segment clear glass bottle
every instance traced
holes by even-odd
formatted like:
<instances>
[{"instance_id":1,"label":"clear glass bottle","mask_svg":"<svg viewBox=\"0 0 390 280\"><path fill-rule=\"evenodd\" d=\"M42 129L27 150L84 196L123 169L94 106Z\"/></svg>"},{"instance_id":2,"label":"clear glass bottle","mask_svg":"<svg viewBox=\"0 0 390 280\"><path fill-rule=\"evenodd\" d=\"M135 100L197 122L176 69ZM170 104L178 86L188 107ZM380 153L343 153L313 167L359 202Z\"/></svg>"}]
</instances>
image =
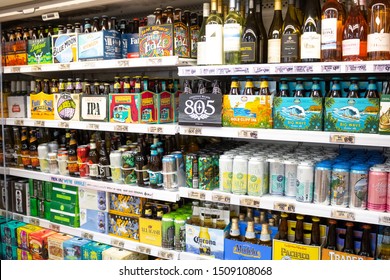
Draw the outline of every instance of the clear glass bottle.
<instances>
[{"instance_id":1,"label":"clear glass bottle","mask_svg":"<svg viewBox=\"0 0 390 280\"><path fill-rule=\"evenodd\" d=\"M270 63L281 63L281 49L282 27L283 23L282 10L282 5L281 0L275 0L274 5L274 13L273 18L268 34L268 46L267 51L268 49L267 62Z\"/></svg>"},{"instance_id":2,"label":"clear glass bottle","mask_svg":"<svg viewBox=\"0 0 390 280\"><path fill-rule=\"evenodd\" d=\"M292 63L300 61L300 45L301 27L297 19L295 11L295 0L288 0L288 8L282 28L281 56L281 63Z\"/></svg>"},{"instance_id":3,"label":"clear glass bottle","mask_svg":"<svg viewBox=\"0 0 390 280\"><path fill-rule=\"evenodd\" d=\"M390 0L374 0L369 3L368 9L368 27L369 27L367 39L367 50L368 60L390 60Z\"/></svg>"},{"instance_id":4,"label":"clear glass bottle","mask_svg":"<svg viewBox=\"0 0 390 280\"><path fill-rule=\"evenodd\" d=\"M211 0L211 13L207 19L206 24L206 38L207 46L211 46L207 48L207 64L212 65L220 65L224 64L223 33L223 20L221 16L217 12L217 4L216 0Z\"/></svg>"},{"instance_id":5,"label":"clear glass bottle","mask_svg":"<svg viewBox=\"0 0 390 280\"><path fill-rule=\"evenodd\" d=\"M243 20L241 16L235 11L235 0L230 0L229 5L229 12L224 21L223 32L223 38L224 56L225 64L241 64L241 46L242 26Z\"/></svg>"},{"instance_id":6,"label":"clear glass bottle","mask_svg":"<svg viewBox=\"0 0 390 280\"><path fill-rule=\"evenodd\" d=\"M197 44L197 64L199 65L203 65L207 64L207 53L206 32L206 23L209 16L210 10L210 4L208 3L203 3L203 19L201 27L199 32Z\"/></svg>"},{"instance_id":7,"label":"clear glass bottle","mask_svg":"<svg viewBox=\"0 0 390 280\"><path fill-rule=\"evenodd\" d=\"M319 0L312 0L306 2L305 8L304 19L302 27L301 44L300 54L302 62L319 62L321 59L321 13Z\"/></svg>"}]
</instances>

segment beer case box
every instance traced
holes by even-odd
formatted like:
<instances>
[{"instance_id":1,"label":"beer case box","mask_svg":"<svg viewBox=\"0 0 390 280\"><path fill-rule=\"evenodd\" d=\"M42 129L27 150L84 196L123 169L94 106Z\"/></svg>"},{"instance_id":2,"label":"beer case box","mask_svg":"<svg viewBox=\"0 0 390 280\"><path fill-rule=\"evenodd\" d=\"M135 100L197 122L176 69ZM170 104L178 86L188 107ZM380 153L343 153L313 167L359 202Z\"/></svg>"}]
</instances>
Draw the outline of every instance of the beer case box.
<instances>
[{"instance_id":1,"label":"beer case box","mask_svg":"<svg viewBox=\"0 0 390 280\"><path fill-rule=\"evenodd\" d=\"M79 204L80 208L87 209L95 210L99 211L108 212L109 208L109 193L107 192L95 190L80 188L79 188L78 192L79 200Z\"/></svg>"},{"instance_id":2,"label":"beer case box","mask_svg":"<svg viewBox=\"0 0 390 280\"><path fill-rule=\"evenodd\" d=\"M141 217L140 220L140 242L143 243L155 246L161 247L162 245L162 222L159 220L155 220Z\"/></svg>"},{"instance_id":3,"label":"beer case box","mask_svg":"<svg viewBox=\"0 0 390 280\"><path fill-rule=\"evenodd\" d=\"M102 253L102 259L105 260L148 260L148 255L143 254L136 252L134 252L120 248L112 247L105 250Z\"/></svg>"},{"instance_id":4,"label":"beer case box","mask_svg":"<svg viewBox=\"0 0 390 280\"><path fill-rule=\"evenodd\" d=\"M18 248L17 249L17 260L32 260L32 256L30 252L27 250L22 249Z\"/></svg>"},{"instance_id":5,"label":"beer case box","mask_svg":"<svg viewBox=\"0 0 390 280\"><path fill-rule=\"evenodd\" d=\"M65 260L81 260L82 258L82 246L83 246L93 241L78 237L74 237L70 239L63 242L64 261Z\"/></svg>"},{"instance_id":6,"label":"beer case box","mask_svg":"<svg viewBox=\"0 0 390 280\"><path fill-rule=\"evenodd\" d=\"M146 201L146 199L134 196L127 195L114 193L110 193L109 196L109 203L110 201L109 212L111 213L129 215L140 215L142 212L142 208L143 206Z\"/></svg>"},{"instance_id":7,"label":"beer case box","mask_svg":"<svg viewBox=\"0 0 390 280\"><path fill-rule=\"evenodd\" d=\"M180 21L181 22L175 22L174 25L174 55L183 58L190 58L191 54L191 44L189 29L186 25L186 24Z\"/></svg>"},{"instance_id":8,"label":"beer case box","mask_svg":"<svg viewBox=\"0 0 390 280\"><path fill-rule=\"evenodd\" d=\"M59 203L61 202L52 201L51 203L50 214L50 221L56 223L73 227L80 227L80 214L78 205Z\"/></svg>"},{"instance_id":9,"label":"beer case box","mask_svg":"<svg viewBox=\"0 0 390 280\"><path fill-rule=\"evenodd\" d=\"M81 247L82 251L82 260L102 260L102 256L103 252L112 247L109 245L93 241L91 242L86 244Z\"/></svg>"},{"instance_id":10,"label":"beer case box","mask_svg":"<svg viewBox=\"0 0 390 280\"><path fill-rule=\"evenodd\" d=\"M108 213L103 211L94 210L90 209L86 209L80 208L80 228L88 230L95 232L106 234L108 233Z\"/></svg>"},{"instance_id":11,"label":"beer case box","mask_svg":"<svg viewBox=\"0 0 390 280\"><path fill-rule=\"evenodd\" d=\"M30 201L29 188L29 184L27 180L19 180L21 181L16 181L12 186L12 208L14 213L16 213L29 216L30 214Z\"/></svg>"},{"instance_id":12,"label":"beer case box","mask_svg":"<svg viewBox=\"0 0 390 280\"><path fill-rule=\"evenodd\" d=\"M29 182L29 189L30 197L42 199L42 200L45 199L44 192L44 181L32 179L30 177Z\"/></svg>"},{"instance_id":13,"label":"beer case box","mask_svg":"<svg viewBox=\"0 0 390 280\"><path fill-rule=\"evenodd\" d=\"M29 235L29 243L30 253L32 254L32 258L35 260L47 260L48 258L48 237L54 234L56 234L56 232L48 229L43 229L38 231L34 232Z\"/></svg>"},{"instance_id":14,"label":"beer case box","mask_svg":"<svg viewBox=\"0 0 390 280\"><path fill-rule=\"evenodd\" d=\"M17 251L18 248L15 246L10 245L6 244L1 244L1 250L2 260L18 260L18 256Z\"/></svg>"},{"instance_id":15,"label":"beer case box","mask_svg":"<svg viewBox=\"0 0 390 280\"><path fill-rule=\"evenodd\" d=\"M26 225L26 223L14 220L9 221L9 222L1 224L0 227L1 242L5 244L13 246L17 246L17 228L21 227Z\"/></svg>"},{"instance_id":16,"label":"beer case box","mask_svg":"<svg viewBox=\"0 0 390 280\"><path fill-rule=\"evenodd\" d=\"M123 59L128 58L139 58L140 54L139 53L139 35L138 33L134 33L132 34L121 34L122 48L122 57Z\"/></svg>"},{"instance_id":17,"label":"beer case box","mask_svg":"<svg viewBox=\"0 0 390 280\"><path fill-rule=\"evenodd\" d=\"M390 135L390 95L388 94L383 94L381 95L380 104L379 123L379 134L381 134Z\"/></svg>"},{"instance_id":18,"label":"beer case box","mask_svg":"<svg viewBox=\"0 0 390 280\"><path fill-rule=\"evenodd\" d=\"M139 28L139 49L140 57L154 57L173 56L174 48L174 43L173 28L172 24L161 24L163 25L145 26Z\"/></svg>"},{"instance_id":19,"label":"beer case box","mask_svg":"<svg viewBox=\"0 0 390 280\"><path fill-rule=\"evenodd\" d=\"M174 111L173 113L174 107L173 102L175 102L174 98L171 97L175 95L176 94L165 91L162 92L154 95L157 95L157 101L158 107L157 114L157 121L159 124L162 123L172 123L174 120Z\"/></svg>"},{"instance_id":20,"label":"beer case box","mask_svg":"<svg viewBox=\"0 0 390 280\"><path fill-rule=\"evenodd\" d=\"M52 35L52 51L53 63L63 63L78 62L78 34L74 33L66 33L68 34Z\"/></svg>"},{"instance_id":21,"label":"beer case box","mask_svg":"<svg viewBox=\"0 0 390 280\"><path fill-rule=\"evenodd\" d=\"M51 211L50 213L51 206L51 202L49 201L39 199L35 198L31 198L30 201L30 215L34 217L42 218L43 219L50 220L50 219Z\"/></svg>"},{"instance_id":22,"label":"beer case box","mask_svg":"<svg viewBox=\"0 0 390 280\"><path fill-rule=\"evenodd\" d=\"M78 187L61 184L63 185L59 185L53 186L52 191L52 201L58 202L61 203L69 204L78 206L79 204L79 196Z\"/></svg>"},{"instance_id":23,"label":"beer case box","mask_svg":"<svg viewBox=\"0 0 390 280\"><path fill-rule=\"evenodd\" d=\"M26 118L27 116L27 100L26 96L9 96L7 97L8 105L8 117L13 118Z\"/></svg>"},{"instance_id":24,"label":"beer case box","mask_svg":"<svg viewBox=\"0 0 390 280\"><path fill-rule=\"evenodd\" d=\"M114 236L120 237L134 241L139 242L139 218L138 216L130 215L121 215L110 213L109 212L108 231L109 235Z\"/></svg>"},{"instance_id":25,"label":"beer case box","mask_svg":"<svg viewBox=\"0 0 390 280\"><path fill-rule=\"evenodd\" d=\"M30 99L31 117L32 119L45 120L54 120L54 95L52 94L48 94L41 92L39 93L30 95Z\"/></svg>"},{"instance_id":26,"label":"beer case box","mask_svg":"<svg viewBox=\"0 0 390 280\"><path fill-rule=\"evenodd\" d=\"M121 36L119 32L114 30L103 30L98 32L84 33L78 34L78 60L81 61L105 60L114 59L120 59L122 54L121 51Z\"/></svg>"},{"instance_id":27,"label":"beer case box","mask_svg":"<svg viewBox=\"0 0 390 280\"><path fill-rule=\"evenodd\" d=\"M59 187L60 185L61 184L46 181L45 180L43 184L44 188L44 199L48 201L51 201L52 199L52 193L53 187Z\"/></svg>"},{"instance_id":28,"label":"beer case box","mask_svg":"<svg viewBox=\"0 0 390 280\"><path fill-rule=\"evenodd\" d=\"M36 198L30 197L30 216L35 217L39 217L38 210L38 199Z\"/></svg>"},{"instance_id":29,"label":"beer case box","mask_svg":"<svg viewBox=\"0 0 390 280\"><path fill-rule=\"evenodd\" d=\"M71 121L79 121L80 119L80 109L81 105L80 100L80 94L74 93L76 94L71 94L64 92L62 93L54 94L54 119L56 120Z\"/></svg>"},{"instance_id":30,"label":"beer case box","mask_svg":"<svg viewBox=\"0 0 390 280\"><path fill-rule=\"evenodd\" d=\"M57 233L48 237L48 258L51 260L63 260L64 258L64 254L63 243L68 240L73 238L73 236L61 233Z\"/></svg>"},{"instance_id":31,"label":"beer case box","mask_svg":"<svg viewBox=\"0 0 390 280\"><path fill-rule=\"evenodd\" d=\"M173 119L173 122L178 122L179 114L179 104L180 98L179 100L180 95L182 92L180 91L176 91L175 93L171 95L171 108L172 110L171 115Z\"/></svg>"},{"instance_id":32,"label":"beer case box","mask_svg":"<svg viewBox=\"0 0 390 280\"><path fill-rule=\"evenodd\" d=\"M28 40L27 51L27 55L28 65L43 64L50 64L53 62L52 53L51 39L52 38L49 37L45 38L32 40Z\"/></svg>"},{"instance_id":33,"label":"beer case box","mask_svg":"<svg viewBox=\"0 0 390 280\"><path fill-rule=\"evenodd\" d=\"M141 119L141 98L140 94L109 94L109 121L113 123L140 123Z\"/></svg>"},{"instance_id":34,"label":"beer case box","mask_svg":"<svg viewBox=\"0 0 390 280\"><path fill-rule=\"evenodd\" d=\"M107 122L108 122L109 118L109 111L108 109L109 99L107 95L97 95L97 96L82 94L81 97L81 106L80 119L83 121Z\"/></svg>"},{"instance_id":35,"label":"beer case box","mask_svg":"<svg viewBox=\"0 0 390 280\"><path fill-rule=\"evenodd\" d=\"M8 180L7 181L1 180L0 183L1 194L0 205L0 209L7 210L12 209L12 189L11 184L12 182Z\"/></svg>"},{"instance_id":36,"label":"beer case box","mask_svg":"<svg viewBox=\"0 0 390 280\"><path fill-rule=\"evenodd\" d=\"M4 51L5 57L5 65L10 66L27 65L27 41L23 40L20 41L8 42L5 43Z\"/></svg>"},{"instance_id":37,"label":"beer case box","mask_svg":"<svg viewBox=\"0 0 390 280\"><path fill-rule=\"evenodd\" d=\"M344 260L349 260L347 261L354 260L374 260L374 258L362 256L356 254L352 254L338 251L332 250L330 250L326 248L322 248L321 259L322 260L337 260L335 261Z\"/></svg>"},{"instance_id":38,"label":"beer case box","mask_svg":"<svg viewBox=\"0 0 390 280\"><path fill-rule=\"evenodd\" d=\"M18 248L20 248L24 250L28 250L29 248L29 235L32 233L43 229L42 227L30 224L26 224L26 225L19 227L16 229L17 235L17 244Z\"/></svg>"}]
</instances>

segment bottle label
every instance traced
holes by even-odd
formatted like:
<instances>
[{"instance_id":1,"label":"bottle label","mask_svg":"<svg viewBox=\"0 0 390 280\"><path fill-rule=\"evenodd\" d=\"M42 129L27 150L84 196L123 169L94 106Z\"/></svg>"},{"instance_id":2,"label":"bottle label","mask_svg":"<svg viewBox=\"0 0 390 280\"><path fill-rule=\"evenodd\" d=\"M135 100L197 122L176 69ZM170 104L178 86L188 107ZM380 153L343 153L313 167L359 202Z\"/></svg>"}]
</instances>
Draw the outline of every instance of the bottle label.
<instances>
[{"instance_id":1,"label":"bottle label","mask_svg":"<svg viewBox=\"0 0 390 280\"><path fill-rule=\"evenodd\" d=\"M242 62L251 62L255 63L256 55L255 57L256 51L256 43L254 42L241 42L241 58Z\"/></svg>"},{"instance_id":2,"label":"bottle label","mask_svg":"<svg viewBox=\"0 0 390 280\"><path fill-rule=\"evenodd\" d=\"M174 39L175 47L174 45L175 53L175 54L181 57L187 58L190 57L190 40L187 35L189 35L187 26L184 23L180 22L179 23L175 23L174 28Z\"/></svg>"},{"instance_id":3,"label":"bottle label","mask_svg":"<svg viewBox=\"0 0 390 280\"><path fill-rule=\"evenodd\" d=\"M268 42L268 63L280 63L281 59L281 39L269 39Z\"/></svg>"},{"instance_id":4,"label":"bottle label","mask_svg":"<svg viewBox=\"0 0 390 280\"><path fill-rule=\"evenodd\" d=\"M321 57L321 35L316 33L317 32L307 32L301 35L301 59L320 59Z\"/></svg>"},{"instance_id":5,"label":"bottle label","mask_svg":"<svg viewBox=\"0 0 390 280\"><path fill-rule=\"evenodd\" d=\"M297 34L283 34L282 37L282 57L287 58L285 57L296 59L298 59L299 55L299 38Z\"/></svg>"},{"instance_id":6,"label":"bottle label","mask_svg":"<svg viewBox=\"0 0 390 280\"><path fill-rule=\"evenodd\" d=\"M255 232L246 232L245 237L247 239L255 239L256 237Z\"/></svg>"},{"instance_id":7,"label":"bottle label","mask_svg":"<svg viewBox=\"0 0 390 280\"><path fill-rule=\"evenodd\" d=\"M199 26L191 26L190 31L191 49L191 58L197 58L197 49L199 33L200 31Z\"/></svg>"},{"instance_id":8,"label":"bottle label","mask_svg":"<svg viewBox=\"0 0 390 280\"><path fill-rule=\"evenodd\" d=\"M92 177L98 177L99 173L99 171L98 164L96 164L90 163L89 166L89 176Z\"/></svg>"},{"instance_id":9,"label":"bottle label","mask_svg":"<svg viewBox=\"0 0 390 280\"><path fill-rule=\"evenodd\" d=\"M208 46L213 46L205 50L206 56L206 64L215 65L219 65L223 64L223 26L220 24L210 24L206 25L206 41Z\"/></svg>"},{"instance_id":10,"label":"bottle label","mask_svg":"<svg viewBox=\"0 0 390 280\"><path fill-rule=\"evenodd\" d=\"M224 25L223 29L224 45L224 51L227 52L236 52L240 51L241 35L242 30L241 29L241 25L237 23L229 23Z\"/></svg>"},{"instance_id":11,"label":"bottle label","mask_svg":"<svg viewBox=\"0 0 390 280\"><path fill-rule=\"evenodd\" d=\"M337 18L326 18L328 19L323 19L321 22L321 26L322 50L338 49L337 48L337 44L336 46L337 40Z\"/></svg>"},{"instance_id":12,"label":"bottle label","mask_svg":"<svg viewBox=\"0 0 390 280\"><path fill-rule=\"evenodd\" d=\"M390 48L390 34L388 33L374 33L368 35L368 40L367 44L368 52L389 52Z\"/></svg>"},{"instance_id":13,"label":"bottle label","mask_svg":"<svg viewBox=\"0 0 390 280\"><path fill-rule=\"evenodd\" d=\"M342 49L343 57L348 56L359 55L360 51L360 39L349 39L347 40L343 40L342 43Z\"/></svg>"}]
</instances>

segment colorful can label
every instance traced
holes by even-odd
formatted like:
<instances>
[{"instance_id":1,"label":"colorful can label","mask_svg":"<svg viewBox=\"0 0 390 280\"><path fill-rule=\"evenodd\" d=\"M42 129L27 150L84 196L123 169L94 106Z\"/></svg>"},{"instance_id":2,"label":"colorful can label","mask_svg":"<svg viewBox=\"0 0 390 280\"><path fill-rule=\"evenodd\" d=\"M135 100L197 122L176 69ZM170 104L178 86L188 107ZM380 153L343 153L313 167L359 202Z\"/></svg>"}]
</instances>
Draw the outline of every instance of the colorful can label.
<instances>
[{"instance_id":1,"label":"colorful can label","mask_svg":"<svg viewBox=\"0 0 390 280\"><path fill-rule=\"evenodd\" d=\"M235 156L234 160L233 161L233 168L232 189L232 193L234 194L243 195L247 194L248 182L247 178L248 174L248 158L245 156Z\"/></svg>"},{"instance_id":2,"label":"colorful can label","mask_svg":"<svg viewBox=\"0 0 390 280\"><path fill-rule=\"evenodd\" d=\"M332 173L331 166L327 167L316 167L315 170L315 180L314 189L313 202L316 204L326 205L330 205L331 180L331 175Z\"/></svg>"},{"instance_id":3,"label":"colorful can label","mask_svg":"<svg viewBox=\"0 0 390 280\"><path fill-rule=\"evenodd\" d=\"M162 221L162 248L169 249L171 250L174 249L174 242L175 230L174 221L173 217L169 214L167 216L167 214L163 216Z\"/></svg>"},{"instance_id":4,"label":"colorful can label","mask_svg":"<svg viewBox=\"0 0 390 280\"><path fill-rule=\"evenodd\" d=\"M221 155L219 159L219 177L220 175L219 184L219 190L221 191L230 193L232 191L232 187L233 167L233 160L234 156L230 155Z\"/></svg>"},{"instance_id":5,"label":"colorful can label","mask_svg":"<svg viewBox=\"0 0 390 280\"><path fill-rule=\"evenodd\" d=\"M387 193L387 212L390 212L390 167L388 170L388 178Z\"/></svg>"},{"instance_id":6,"label":"colorful can label","mask_svg":"<svg viewBox=\"0 0 390 280\"><path fill-rule=\"evenodd\" d=\"M189 188L198 188L198 158L196 154L187 154L186 157L185 167L186 169L186 187ZM194 182L195 180L195 184L194 186Z\"/></svg>"},{"instance_id":7,"label":"colorful can label","mask_svg":"<svg viewBox=\"0 0 390 280\"><path fill-rule=\"evenodd\" d=\"M89 146L87 145L81 145L83 146L78 146L77 151L77 159L80 177L87 177L88 175L88 166L87 162L88 160Z\"/></svg>"},{"instance_id":8,"label":"colorful can label","mask_svg":"<svg viewBox=\"0 0 390 280\"><path fill-rule=\"evenodd\" d=\"M284 164L279 160L281 159L270 159L268 160L269 164L269 193L272 195L284 195L285 178L284 177L285 172L284 169Z\"/></svg>"},{"instance_id":9,"label":"colorful can label","mask_svg":"<svg viewBox=\"0 0 390 280\"><path fill-rule=\"evenodd\" d=\"M264 158L258 157L254 157L249 159L248 166L248 195L255 196L263 196L263 195L268 193L268 186L266 178L267 176L267 172L266 168L267 164Z\"/></svg>"},{"instance_id":10,"label":"colorful can label","mask_svg":"<svg viewBox=\"0 0 390 280\"><path fill-rule=\"evenodd\" d=\"M219 188L219 154L215 153L213 153L211 154L213 166L213 187L211 188L215 189Z\"/></svg>"},{"instance_id":11,"label":"colorful can label","mask_svg":"<svg viewBox=\"0 0 390 280\"><path fill-rule=\"evenodd\" d=\"M355 170L351 167L350 176L350 200L349 207L352 208L362 209L366 209L367 205L368 177L368 169L366 170Z\"/></svg>"},{"instance_id":12,"label":"colorful can label","mask_svg":"<svg viewBox=\"0 0 390 280\"><path fill-rule=\"evenodd\" d=\"M285 196L291 197L295 197L296 196L297 186L297 162L292 160L287 160L285 161L284 162L284 168L285 188Z\"/></svg>"},{"instance_id":13,"label":"colorful can label","mask_svg":"<svg viewBox=\"0 0 390 280\"><path fill-rule=\"evenodd\" d=\"M296 200L300 202L310 203L313 201L314 185L314 167L312 163L308 162L302 162L304 163L300 163L297 167L297 183Z\"/></svg>"},{"instance_id":14,"label":"colorful can label","mask_svg":"<svg viewBox=\"0 0 390 280\"><path fill-rule=\"evenodd\" d=\"M343 206L347 207L349 204L349 168L347 167L334 167L332 171L331 194L331 205L334 206Z\"/></svg>"},{"instance_id":15,"label":"colorful can label","mask_svg":"<svg viewBox=\"0 0 390 280\"><path fill-rule=\"evenodd\" d=\"M213 188L213 171L214 173L213 166L213 160L211 156L209 155L202 155L198 157L198 162L199 182L199 189L204 190L212 190Z\"/></svg>"},{"instance_id":16,"label":"colorful can label","mask_svg":"<svg viewBox=\"0 0 390 280\"><path fill-rule=\"evenodd\" d=\"M369 210L383 212L386 210L387 204L387 199L388 177L388 173L385 168L371 167L369 172L368 189L368 196L367 209Z\"/></svg>"},{"instance_id":17,"label":"colorful can label","mask_svg":"<svg viewBox=\"0 0 390 280\"><path fill-rule=\"evenodd\" d=\"M127 151L122 153L122 177L125 184L136 184L137 182L137 177L135 169L135 152L131 151Z\"/></svg>"}]
</instances>

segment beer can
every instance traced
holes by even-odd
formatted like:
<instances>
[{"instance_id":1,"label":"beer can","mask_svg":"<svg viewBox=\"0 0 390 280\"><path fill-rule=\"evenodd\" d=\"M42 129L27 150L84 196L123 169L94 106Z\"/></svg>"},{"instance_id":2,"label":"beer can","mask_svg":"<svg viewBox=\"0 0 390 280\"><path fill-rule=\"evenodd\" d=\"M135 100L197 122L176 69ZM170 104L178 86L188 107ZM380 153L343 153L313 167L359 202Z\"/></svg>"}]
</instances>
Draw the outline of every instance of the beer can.
<instances>
[{"instance_id":1,"label":"beer can","mask_svg":"<svg viewBox=\"0 0 390 280\"><path fill-rule=\"evenodd\" d=\"M122 168L122 178L124 183L127 184L136 184L137 180L135 168L135 154L137 154L133 151L126 151L121 154L122 160L121 158Z\"/></svg>"},{"instance_id":2,"label":"beer can","mask_svg":"<svg viewBox=\"0 0 390 280\"><path fill-rule=\"evenodd\" d=\"M248 184L247 178L248 174L248 156L239 155L234 157L233 162L233 168L232 189L232 193L234 194L243 195L247 194Z\"/></svg>"},{"instance_id":3,"label":"beer can","mask_svg":"<svg viewBox=\"0 0 390 280\"><path fill-rule=\"evenodd\" d=\"M332 161L324 161L318 162L315 167L315 173L313 202L316 204L326 205L330 205L331 180L332 168Z\"/></svg>"},{"instance_id":4,"label":"beer can","mask_svg":"<svg viewBox=\"0 0 390 280\"><path fill-rule=\"evenodd\" d=\"M169 249L171 250L174 249L174 241L175 231L174 222L174 218L172 214L168 213L169 214L164 214L162 218L162 248Z\"/></svg>"},{"instance_id":5,"label":"beer can","mask_svg":"<svg viewBox=\"0 0 390 280\"><path fill-rule=\"evenodd\" d=\"M210 154L212 158L213 168L213 179L212 183L213 187L211 188L215 189L219 188L219 153L215 152L210 153Z\"/></svg>"},{"instance_id":6,"label":"beer can","mask_svg":"<svg viewBox=\"0 0 390 280\"><path fill-rule=\"evenodd\" d=\"M198 159L198 163L199 181L199 189L204 190L212 190L213 188L213 182L212 178L214 170L213 169L213 160L211 156L206 154L201 154Z\"/></svg>"},{"instance_id":7,"label":"beer can","mask_svg":"<svg viewBox=\"0 0 390 280\"><path fill-rule=\"evenodd\" d=\"M279 158L270 158L267 160L269 164L269 193L272 195L284 195L284 179L285 181L284 174L284 165Z\"/></svg>"},{"instance_id":8,"label":"beer can","mask_svg":"<svg viewBox=\"0 0 390 280\"><path fill-rule=\"evenodd\" d=\"M344 162L338 162L333 165L332 171L331 188L331 206L343 206L347 207L349 204L349 165Z\"/></svg>"},{"instance_id":9,"label":"beer can","mask_svg":"<svg viewBox=\"0 0 390 280\"><path fill-rule=\"evenodd\" d=\"M177 173L178 179L178 185L181 186L185 186L186 182L186 177L185 173L184 160L182 152L178 151L177 151L170 153L175 157L176 161L176 167L178 174Z\"/></svg>"},{"instance_id":10,"label":"beer can","mask_svg":"<svg viewBox=\"0 0 390 280\"><path fill-rule=\"evenodd\" d=\"M48 143L49 151L49 152L53 153L57 153L59 148L57 141L53 141Z\"/></svg>"},{"instance_id":11,"label":"beer can","mask_svg":"<svg viewBox=\"0 0 390 280\"><path fill-rule=\"evenodd\" d=\"M182 252L180 251L185 251L186 247L186 233L185 228L186 220L186 216L182 215L179 215L175 217L174 222L175 235L174 236L174 250L177 251Z\"/></svg>"},{"instance_id":12,"label":"beer can","mask_svg":"<svg viewBox=\"0 0 390 280\"><path fill-rule=\"evenodd\" d=\"M117 184L123 183L122 172L121 167L122 169L122 152L118 150L115 150L110 153L111 172L112 180L115 183L119 183Z\"/></svg>"},{"instance_id":13,"label":"beer can","mask_svg":"<svg viewBox=\"0 0 390 280\"><path fill-rule=\"evenodd\" d=\"M47 143L43 143L38 146L38 154L40 169L43 172L48 173L49 171L49 165L48 160L49 148Z\"/></svg>"},{"instance_id":14,"label":"beer can","mask_svg":"<svg viewBox=\"0 0 390 280\"><path fill-rule=\"evenodd\" d=\"M350 200L349 207L357 209L366 209L367 205L368 178L369 166L364 164L356 164L351 166L350 173L350 184L349 182L350 190Z\"/></svg>"},{"instance_id":15,"label":"beer can","mask_svg":"<svg viewBox=\"0 0 390 280\"><path fill-rule=\"evenodd\" d=\"M367 209L373 211L384 212L387 207L387 200L388 178L388 174L387 169L382 168L374 166L370 168L368 180L368 192Z\"/></svg>"},{"instance_id":16,"label":"beer can","mask_svg":"<svg viewBox=\"0 0 390 280\"><path fill-rule=\"evenodd\" d=\"M297 167L297 177L296 186L297 184L296 193L296 200L300 202L311 203L312 203L313 199L314 185L314 165L312 162L308 161L303 161L305 162L300 162Z\"/></svg>"},{"instance_id":17,"label":"beer can","mask_svg":"<svg viewBox=\"0 0 390 280\"><path fill-rule=\"evenodd\" d=\"M80 145L82 146L78 146L77 151L78 166L80 175L80 177L88 177L89 171L87 161L88 163L89 146L87 145Z\"/></svg>"},{"instance_id":18,"label":"beer can","mask_svg":"<svg viewBox=\"0 0 390 280\"><path fill-rule=\"evenodd\" d=\"M296 196L297 184L297 168L298 162L294 160L289 159L283 161L284 165L284 179L285 187L284 185L285 192L285 196L291 197L295 197Z\"/></svg>"},{"instance_id":19,"label":"beer can","mask_svg":"<svg viewBox=\"0 0 390 280\"><path fill-rule=\"evenodd\" d=\"M198 157L195 153L190 153L186 155L185 170L186 168L186 187L188 188L192 188L197 189L198 187Z\"/></svg>"},{"instance_id":20,"label":"beer can","mask_svg":"<svg viewBox=\"0 0 390 280\"><path fill-rule=\"evenodd\" d=\"M57 158L57 153L51 152L49 153L48 154L48 159L49 169L49 173L54 174L58 174L59 172L59 170Z\"/></svg>"},{"instance_id":21,"label":"beer can","mask_svg":"<svg viewBox=\"0 0 390 280\"><path fill-rule=\"evenodd\" d=\"M176 162L176 158L171 155L167 155L162 158L162 165L163 183L164 189L170 191L176 191L178 188L177 167Z\"/></svg>"},{"instance_id":22,"label":"beer can","mask_svg":"<svg viewBox=\"0 0 390 280\"><path fill-rule=\"evenodd\" d=\"M68 162L68 151L64 148L62 148L58 150L57 158L58 162L59 172L61 175L69 175L67 160Z\"/></svg>"},{"instance_id":23,"label":"beer can","mask_svg":"<svg viewBox=\"0 0 390 280\"><path fill-rule=\"evenodd\" d=\"M249 159L248 166L248 192L247 190L248 195L255 196L262 196L268 193L268 186L266 178L268 170L266 168L267 165L264 157L252 157Z\"/></svg>"},{"instance_id":24,"label":"beer can","mask_svg":"<svg viewBox=\"0 0 390 280\"><path fill-rule=\"evenodd\" d=\"M232 155L228 155L224 154L219 157L219 177L220 175L219 184L219 190L225 192L231 193L232 189L232 185L233 167L233 160L234 156Z\"/></svg>"}]
</instances>

